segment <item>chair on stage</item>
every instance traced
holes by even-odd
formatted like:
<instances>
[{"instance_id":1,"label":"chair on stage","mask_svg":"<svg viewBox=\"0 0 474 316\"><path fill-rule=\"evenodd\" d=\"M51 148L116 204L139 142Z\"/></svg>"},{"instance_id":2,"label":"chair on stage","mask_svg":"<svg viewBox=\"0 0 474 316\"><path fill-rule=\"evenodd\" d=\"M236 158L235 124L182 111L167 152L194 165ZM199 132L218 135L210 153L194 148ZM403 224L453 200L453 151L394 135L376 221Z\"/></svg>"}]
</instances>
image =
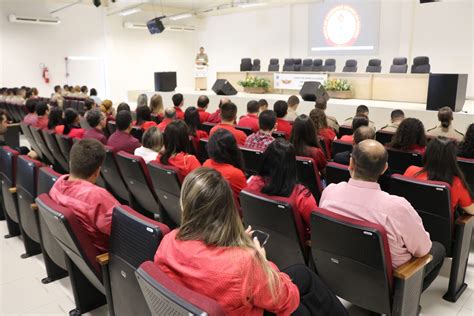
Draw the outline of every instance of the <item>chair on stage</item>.
<instances>
[{"instance_id":1,"label":"chair on stage","mask_svg":"<svg viewBox=\"0 0 474 316\"><path fill-rule=\"evenodd\" d=\"M290 58L286 58L285 60L284 58L283 72L291 71L295 71L295 66L294 59Z\"/></svg>"},{"instance_id":2,"label":"chair on stage","mask_svg":"<svg viewBox=\"0 0 474 316\"><path fill-rule=\"evenodd\" d=\"M279 59L275 58L271 58L273 59L270 59L268 67L268 72L278 72L279 70Z\"/></svg>"},{"instance_id":3,"label":"chair on stage","mask_svg":"<svg viewBox=\"0 0 474 316\"><path fill-rule=\"evenodd\" d=\"M251 58L242 58L241 61L240 67L240 71L252 71L252 62Z\"/></svg>"},{"instance_id":4,"label":"chair on stage","mask_svg":"<svg viewBox=\"0 0 474 316\"><path fill-rule=\"evenodd\" d=\"M381 64L381 60L379 59L370 59L366 68L366 72L369 73L380 73L382 69Z\"/></svg>"},{"instance_id":5,"label":"chair on stage","mask_svg":"<svg viewBox=\"0 0 474 316\"><path fill-rule=\"evenodd\" d=\"M301 58L297 58L295 59L294 60L294 71L301 71L302 61L302 59Z\"/></svg>"},{"instance_id":6,"label":"chair on stage","mask_svg":"<svg viewBox=\"0 0 474 316\"><path fill-rule=\"evenodd\" d=\"M9 238L21 235L19 224L18 203L17 197L16 178L16 172L17 160L19 153L7 146L0 147L0 176L3 201L4 202L5 218L7 224L8 234L3 237Z\"/></svg>"},{"instance_id":7,"label":"chair on stage","mask_svg":"<svg viewBox=\"0 0 474 316\"><path fill-rule=\"evenodd\" d=\"M255 71L260 71L261 65L260 59L254 59L253 62L252 69L250 70Z\"/></svg>"},{"instance_id":8,"label":"chair on stage","mask_svg":"<svg viewBox=\"0 0 474 316\"><path fill-rule=\"evenodd\" d=\"M313 63L312 59L304 59L302 63L301 70L301 71L306 72L312 72L313 64Z\"/></svg>"},{"instance_id":9,"label":"chair on stage","mask_svg":"<svg viewBox=\"0 0 474 316\"><path fill-rule=\"evenodd\" d=\"M415 57L413 60L413 64L411 68L411 73L415 73L424 74L430 73L431 66L430 65L429 61L429 57L425 56L418 56L420 57Z\"/></svg>"},{"instance_id":10,"label":"chair on stage","mask_svg":"<svg viewBox=\"0 0 474 316\"><path fill-rule=\"evenodd\" d=\"M343 68L343 72L357 72L358 67L357 66L357 60L353 59L348 59L347 61L346 59L345 66Z\"/></svg>"},{"instance_id":11,"label":"chair on stage","mask_svg":"<svg viewBox=\"0 0 474 316\"><path fill-rule=\"evenodd\" d=\"M381 143L383 145L390 143L395 133L393 132L382 130L378 130L376 133L375 137L377 141Z\"/></svg>"},{"instance_id":12,"label":"chair on stage","mask_svg":"<svg viewBox=\"0 0 474 316\"><path fill-rule=\"evenodd\" d=\"M458 157L457 159L459 166L463 172L466 180L472 192L474 192L474 159L471 159Z\"/></svg>"},{"instance_id":13,"label":"chair on stage","mask_svg":"<svg viewBox=\"0 0 474 316\"><path fill-rule=\"evenodd\" d=\"M407 58L405 57L397 57L393 59L393 63L390 68L390 73L407 73L408 67L407 62Z\"/></svg>"},{"instance_id":14,"label":"chair on stage","mask_svg":"<svg viewBox=\"0 0 474 316\"><path fill-rule=\"evenodd\" d=\"M323 67L323 71L326 72L335 72L336 68L336 60L332 58L328 58L330 59L326 59Z\"/></svg>"},{"instance_id":15,"label":"chair on stage","mask_svg":"<svg viewBox=\"0 0 474 316\"><path fill-rule=\"evenodd\" d=\"M315 59L313 60L312 71L315 72L320 72L324 71L323 60L321 59Z\"/></svg>"}]
</instances>

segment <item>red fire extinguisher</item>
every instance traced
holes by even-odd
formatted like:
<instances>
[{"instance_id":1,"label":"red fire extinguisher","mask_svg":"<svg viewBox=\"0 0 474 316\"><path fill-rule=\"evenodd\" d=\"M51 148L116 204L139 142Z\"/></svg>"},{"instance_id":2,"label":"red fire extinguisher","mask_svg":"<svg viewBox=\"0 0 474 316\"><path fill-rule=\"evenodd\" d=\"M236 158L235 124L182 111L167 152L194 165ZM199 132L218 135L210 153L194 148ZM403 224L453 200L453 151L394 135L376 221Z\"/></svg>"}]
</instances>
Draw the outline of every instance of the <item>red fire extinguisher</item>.
<instances>
[{"instance_id":1,"label":"red fire extinguisher","mask_svg":"<svg viewBox=\"0 0 474 316\"><path fill-rule=\"evenodd\" d=\"M47 67L43 67L43 72L42 76L45 82L46 83L48 84L50 80L50 78L49 71Z\"/></svg>"}]
</instances>

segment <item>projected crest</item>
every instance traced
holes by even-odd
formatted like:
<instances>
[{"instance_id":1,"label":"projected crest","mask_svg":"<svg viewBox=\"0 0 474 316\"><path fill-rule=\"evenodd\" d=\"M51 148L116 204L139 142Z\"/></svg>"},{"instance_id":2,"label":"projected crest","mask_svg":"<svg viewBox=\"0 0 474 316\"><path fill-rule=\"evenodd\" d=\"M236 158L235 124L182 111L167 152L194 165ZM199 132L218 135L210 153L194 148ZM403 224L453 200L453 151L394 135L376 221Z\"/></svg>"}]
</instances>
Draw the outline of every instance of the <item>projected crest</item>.
<instances>
[{"instance_id":1,"label":"projected crest","mask_svg":"<svg viewBox=\"0 0 474 316\"><path fill-rule=\"evenodd\" d=\"M350 6L346 5L340 5L335 7L326 15L324 23L324 34L327 44L333 46L350 46L356 41L360 33L360 19L356 10Z\"/></svg>"}]
</instances>

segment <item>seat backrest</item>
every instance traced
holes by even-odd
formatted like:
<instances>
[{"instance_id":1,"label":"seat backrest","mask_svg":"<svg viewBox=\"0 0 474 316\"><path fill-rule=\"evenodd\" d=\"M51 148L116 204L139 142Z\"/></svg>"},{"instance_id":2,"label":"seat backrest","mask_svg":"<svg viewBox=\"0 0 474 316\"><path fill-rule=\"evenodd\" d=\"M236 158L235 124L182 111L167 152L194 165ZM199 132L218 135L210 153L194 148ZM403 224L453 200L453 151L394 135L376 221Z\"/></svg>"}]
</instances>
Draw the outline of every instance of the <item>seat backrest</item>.
<instances>
[{"instance_id":1,"label":"seat backrest","mask_svg":"<svg viewBox=\"0 0 474 316\"><path fill-rule=\"evenodd\" d=\"M390 251L387 236L384 228L380 225L354 219L339 215L324 209L319 208L311 214L311 235L312 253L318 274L327 286L338 296L356 305L381 314L391 314L391 300L392 266Z\"/></svg>"},{"instance_id":2,"label":"seat backrest","mask_svg":"<svg viewBox=\"0 0 474 316\"><path fill-rule=\"evenodd\" d=\"M411 68L411 73L428 73L430 72L430 68L429 57L425 56L418 56L413 59L413 64Z\"/></svg>"},{"instance_id":3,"label":"seat backrest","mask_svg":"<svg viewBox=\"0 0 474 316\"><path fill-rule=\"evenodd\" d=\"M117 130L116 123L115 121L108 121L107 124L107 129L109 133L109 135L111 135Z\"/></svg>"},{"instance_id":4,"label":"seat backrest","mask_svg":"<svg viewBox=\"0 0 474 316\"><path fill-rule=\"evenodd\" d=\"M288 198L268 196L264 194L251 190L245 189L240 192L240 199L243 215L243 220L246 226L249 225L255 230L260 230L270 235L265 247L267 258L274 263L281 269L288 267L294 264L306 264L305 232L302 217L292 206L292 202Z\"/></svg>"},{"instance_id":5,"label":"seat backrest","mask_svg":"<svg viewBox=\"0 0 474 316\"><path fill-rule=\"evenodd\" d=\"M390 193L407 199L423 220L423 225L430 234L430 240L442 243L445 247L447 254L451 254L453 230L453 212L451 208L450 195L450 185L444 182L423 180L413 178L400 175L392 175L390 182Z\"/></svg>"},{"instance_id":6,"label":"seat backrest","mask_svg":"<svg viewBox=\"0 0 474 316\"><path fill-rule=\"evenodd\" d=\"M318 169L315 162L313 158L296 156L297 172L298 183L299 182L308 188L313 195L317 202L319 203L323 188L322 188L320 176Z\"/></svg>"},{"instance_id":7,"label":"seat backrest","mask_svg":"<svg viewBox=\"0 0 474 316\"><path fill-rule=\"evenodd\" d=\"M252 67L252 71L260 71L260 65L261 67L260 59L254 59L253 62Z\"/></svg>"},{"instance_id":8,"label":"seat backrest","mask_svg":"<svg viewBox=\"0 0 474 316\"><path fill-rule=\"evenodd\" d=\"M343 126L340 126L338 136L339 138L345 135L352 135L353 133L353 131L352 126L345 125L341 125Z\"/></svg>"},{"instance_id":9,"label":"seat backrest","mask_svg":"<svg viewBox=\"0 0 474 316\"><path fill-rule=\"evenodd\" d=\"M326 180L328 185L332 183L348 182L351 177L349 171L348 166L341 164L333 162L329 162L326 166Z\"/></svg>"},{"instance_id":10,"label":"seat backrest","mask_svg":"<svg viewBox=\"0 0 474 316\"><path fill-rule=\"evenodd\" d=\"M466 180L471 190L471 192L474 192L474 159L471 159L458 157L458 163L464 174Z\"/></svg>"},{"instance_id":11,"label":"seat backrest","mask_svg":"<svg viewBox=\"0 0 474 316\"><path fill-rule=\"evenodd\" d=\"M276 139L280 139L285 140L286 138L286 133L282 131L273 131L272 133L272 137L274 137Z\"/></svg>"},{"instance_id":12,"label":"seat backrest","mask_svg":"<svg viewBox=\"0 0 474 316\"><path fill-rule=\"evenodd\" d=\"M384 145L390 143L395 133L393 132L382 130L378 130L375 136L377 141Z\"/></svg>"},{"instance_id":13,"label":"seat backrest","mask_svg":"<svg viewBox=\"0 0 474 316\"><path fill-rule=\"evenodd\" d=\"M302 61L302 59L301 58L297 58L295 59L294 60L294 71L301 71Z\"/></svg>"},{"instance_id":14,"label":"seat backrest","mask_svg":"<svg viewBox=\"0 0 474 316\"><path fill-rule=\"evenodd\" d=\"M347 151L352 151L353 146L352 145L351 143L343 142L339 140L334 140L332 144L332 148L333 158L336 154Z\"/></svg>"},{"instance_id":15,"label":"seat backrest","mask_svg":"<svg viewBox=\"0 0 474 316\"><path fill-rule=\"evenodd\" d=\"M133 126L131 131L130 134L141 142L142 141L142 137L144 132L143 128L137 126Z\"/></svg>"},{"instance_id":16,"label":"seat backrest","mask_svg":"<svg viewBox=\"0 0 474 316\"><path fill-rule=\"evenodd\" d=\"M109 146L105 146L106 156L103 163L100 171L103 178L111 190L113 195L122 202L128 204L130 203L130 194L125 183L116 161L115 154L113 148Z\"/></svg>"},{"instance_id":17,"label":"seat backrest","mask_svg":"<svg viewBox=\"0 0 474 316\"><path fill-rule=\"evenodd\" d=\"M252 63L251 58L242 58L241 61L240 67L240 71L251 71L252 69Z\"/></svg>"},{"instance_id":18,"label":"seat backrest","mask_svg":"<svg viewBox=\"0 0 474 316\"><path fill-rule=\"evenodd\" d=\"M205 138L199 140L199 154L198 152L199 161L202 163L204 163L209 157L207 150L207 146L209 139Z\"/></svg>"},{"instance_id":19,"label":"seat backrest","mask_svg":"<svg viewBox=\"0 0 474 316\"><path fill-rule=\"evenodd\" d=\"M60 148L55 135L54 131L42 130L42 133L47 146L49 148L55 159L59 164L62 169L66 172L69 172L69 165Z\"/></svg>"},{"instance_id":20,"label":"seat backrest","mask_svg":"<svg viewBox=\"0 0 474 316\"><path fill-rule=\"evenodd\" d=\"M323 71L330 72L335 72L336 68L336 60L332 58L328 58L330 59L326 59L325 62L324 66Z\"/></svg>"},{"instance_id":21,"label":"seat backrest","mask_svg":"<svg viewBox=\"0 0 474 316\"><path fill-rule=\"evenodd\" d=\"M407 63L407 58L403 57L397 57L393 59L393 63L390 68L390 73L407 73L408 66Z\"/></svg>"},{"instance_id":22,"label":"seat backrest","mask_svg":"<svg viewBox=\"0 0 474 316\"><path fill-rule=\"evenodd\" d=\"M63 155L68 162L70 159L70 153L73 143L73 142L70 136L66 135L59 134L55 134L56 139L58 143L58 145Z\"/></svg>"},{"instance_id":23,"label":"seat backrest","mask_svg":"<svg viewBox=\"0 0 474 316\"><path fill-rule=\"evenodd\" d=\"M28 142L34 151L37 152L40 157L41 158L42 158L42 154L39 147L36 143L30 130L28 125L22 122L20 122L20 127L23 134L26 138Z\"/></svg>"},{"instance_id":24,"label":"seat backrest","mask_svg":"<svg viewBox=\"0 0 474 316\"><path fill-rule=\"evenodd\" d=\"M323 60L321 59L314 59L313 62L312 71L317 72L319 72L324 71Z\"/></svg>"},{"instance_id":25,"label":"seat backrest","mask_svg":"<svg viewBox=\"0 0 474 316\"><path fill-rule=\"evenodd\" d=\"M343 68L343 72L357 72L357 60L353 59L347 59L345 65Z\"/></svg>"},{"instance_id":26,"label":"seat backrest","mask_svg":"<svg viewBox=\"0 0 474 316\"><path fill-rule=\"evenodd\" d=\"M9 188L14 187L16 183L15 178L16 180L16 165L19 154L18 152L7 146L2 146L4 147L0 147L0 175L2 183L2 186L5 185Z\"/></svg>"},{"instance_id":27,"label":"seat backrest","mask_svg":"<svg viewBox=\"0 0 474 316\"><path fill-rule=\"evenodd\" d=\"M16 171L16 183L17 191L21 190L29 196L31 201L37 194L37 180L39 168L44 165L39 161L32 159L27 156L18 156L17 160Z\"/></svg>"},{"instance_id":28,"label":"seat backrest","mask_svg":"<svg viewBox=\"0 0 474 316\"><path fill-rule=\"evenodd\" d=\"M199 127L199 129L204 131L208 133L209 135L211 130L215 125L218 125L215 123L206 122L202 123Z\"/></svg>"},{"instance_id":29,"label":"seat backrest","mask_svg":"<svg viewBox=\"0 0 474 316\"><path fill-rule=\"evenodd\" d=\"M366 68L366 72L371 73L380 73L382 69L381 64L381 60L379 59L370 59Z\"/></svg>"},{"instance_id":30,"label":"seat backrest","mask_svg":"<svg viewBox=\"0 0 474 316\"><path fill-rule=\"evenodd\" d=\"M312 59L304 59L302 63L301 70L302 71L308 72L312 71L313 63Z\"/></svg>"},{"instance_id":31,"label":"seat backrest","mask_svg":"<svg viewBox=\"0 0 474 316\"><path fill-rule=\"evenodd\" d=\"M295 70L294 59L290 58L287 58L284 60L283 71L293 71Z\"/></svg>"},{"instance_id":32,"label":"seat backrest","mask_svg":"<svg viewBox=\"0 0 474 316\"><path fill-rule=\"evenodd\" d=\"M422 154L418 152L414 151L407 151L399 150L388 147L386 147L388 154L388 168L391 173L396 173L403 174L409 166L415 165L416 166L422 166Z\"/></svg>"},{"instance_id":33,"label":"seat backrest","mask_svg":"<svg viewBox=\"0 0 474 316\"><path fill-rule=\"evenodd\" d=\"M268 71L279 71L279 59L275 58L273 58L271 59L270 60L268 68Z\"/></svg>"},{"instance_id":34,"label":"seat backrest","mask_svg":"<svg viewBox=\"0 0 474 316\"><path fill-rule=\"evenodd\" d=\"M154 316L168 315L187 316L199 315L222 316L226 315L224 311L217 302L203 295L186 288L185 286L169 277L152 262L149 261L142 264L136 272L136 276L151 313Z\"/></svg>"},{"instance_id":35,"label":"seat backrest","mask_svg":"<svg viewBox=\"0 0 474 316\"><path fill-rule=\"evenodd\" d=\"M237 126L237 125L233 127L236 127L234 128L243 132L248 136L252 134L253 132L253 130L251 128L247 127Z\"/></svg>"},{"instance_id":36,"label":"seat backrest","mask_svg":"<svg viewBox=\"0 0 474 316\"><path fill-rule=\"evenodd\" d=\"M37 194L38 196L44 193L48 194L50 190L54 184L61 175L49 167L41 167L38 172L37 187Z\"/></svg>"},{"instance_id":37,"label":"seat backrest","mask_svg":"<svg viewBox=\"0 0 474 316\"><path fill-rule=\"evenodd\" d=\"M46 144L42 132L40 128L30 126L30 129L34 139L36 143L39 147L42 153L43 157L45 157L49 163L54 164L55 162L55 157Z\"/></svg>"},{"instance_id":38,"label":"seat backrest","mask_svg":"<svg viewBox=\"0 0 474 316\"><path fill-rule=\"evenodd\" d=\"M240 149L242 153L244 161L244 168L247 175L255 175L260 169L261 165L261 161L263 154L263 152L258 150L249 148L244 146L240 146Z\"/></svg>"}]
</instances>

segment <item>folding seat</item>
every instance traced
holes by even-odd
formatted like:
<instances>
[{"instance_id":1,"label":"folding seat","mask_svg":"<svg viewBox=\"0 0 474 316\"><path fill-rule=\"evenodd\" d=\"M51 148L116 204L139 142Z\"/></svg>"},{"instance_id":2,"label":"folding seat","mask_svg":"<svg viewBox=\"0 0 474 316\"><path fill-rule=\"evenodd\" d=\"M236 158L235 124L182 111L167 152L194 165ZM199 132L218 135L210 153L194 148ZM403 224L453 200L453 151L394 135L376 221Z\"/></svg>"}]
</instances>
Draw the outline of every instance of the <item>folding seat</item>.
<instances>
[{"instance_id":1,"label":"folding seat","mask_svg":"<svg viewBox=\"0 0 474 316\"><path fill-rule=\"evenodd\" d=\"M381 60L379 59L370 59L366 68L366 72L369 73L380 73L382 69L381 64Z\"/></svg>"},{"instance_id":2,"label":"folding seat","mask_svg":"<svg viewBox=\"0 0 474 316\"><path fill-rule=\"evenodd\" d=\"M205 131L209 134L211 129L216 125L218 124L215 123L205 122L200 125L199 129Z\"/></svg>"},{"instance_id":3,"label":"folding seat","mask_svg":"<svg viewBox=\"0 0 474 316\"><path fill-rule=\"evenodd\" d=\"M315 59L313 60L313 64L312 71L315 72L320 72L324 71L323 60L321 59Z\"/></svg>"},{"instance_id":4,"label":"folding seat","mask_svg":"<svg viewBox=\"0 0 474 316\"><path fill-rule=\"evenodd\" d=\"M16 166L19 153L7 146L0 147L0 176L2 188L2 194L4 202L5 214L5 218L7 223L8 233L4 238L9 238L21 235L19 224L18 205L16 183Z\"/></svg>"},{"instance_id":5,"label":"folding seat","mask_svg":"<svg viewBox=\"0 0 474 316\"><path fill-rule=\"evenodd\" d=\"M393 63L390 68L390 73L407 73L408 67L407 62L407 58L405 57L397 57L393 59Z\"/></svg>"},{"instance_id":6,"label":"folding seat","mask_svg":"<svg viewBox=\"0 0 474 316\"><path fill-rule=\"evenodd\" d=\"M388 154L388 168L391 174L396 173L403 174L409 166L413 165L418 166L422 166L422 156L419 152L413 151L407 151L399 150L387 147L386 147Z\"/></svg>"},{"instance_id":7,"label":"folding seat","mask_svg":"<svg viewBox=\"0 0 474 316\"><path fill-rule=\"evenodd\" d=\"M155 194L164 209L164 214L165 218L164 222L169 223L169 220L171 220L170 226L175 227L181 225L181 216L182 212L180 204L181 184L183 180L179 172L175 167L162 164L156 161L154 161L148 164L148 167L152 182Z\"/></svg>"},{"instance_id":8,"label":"folding seat","mask_svg":"<svg viewBox=\"0 0 474 316\"><path fill-rule=\"evenodd\" d=\"M107 128L109 135L111 135L117 130L116 126L116 122L114 121L110 121L108 122L107 123Z\"/></svg>"},{"instance_id":9,"label":"folding seat","mask_svg":"<svg viewBox=\"0 0 474 316\"><path fill-rule=\"evenodd\" d=\"M19 124L8 124L8 127L5 134L3 135L6 145L11 147L14 148L19 148L20 146L20 137L21 129Z\"/></svg>"},{"instance_id":10,"label":"folding seat","mask_svg":"<svg viewBox=\"0 0 474 316\"><path fill-rule=\"evenodd\" d=\"M56 139L59 147L62 153L64 158L68 161L70 160L70 154L69 156L73 143L73 141L70 136L66 135L59 134L55 134Z\"/></svg>"},{"instance_id":11,"label":"folding seat","mask_svg":"<svg viewBox=\"0 0 474 316\"><path fill-rule=\"evenodd\" d=\"M302 216L292 207L292 203L289 198L268 196L264 194L251 190L245 189L240 192L240 201L243 214L243 220L246 226L250 225L255 230L260 230L270 235L265 247L267 258L274 263L281 269L288 267L295 264L306 264L308 259L308 254L307 247L305 243L306 236Z\"/></svg>"},{"instance_id":12,"label":"folding seat","mask_svg":"<svg viewBox=\"0 0 474 316\"><path fill-rule=\"evenodd\" d=\"M144 131L141 127L134 126L131 131L130 134L141 142Z\"/></svg>"},{"instance_id":13,"label":"folding seat","mask_svg":"<svg viewBox=\"0 0 474 316\"><path fill-rule=\"evenodd\" d=\"M187 315L191 316L198 315L221 316L225 316L226 314L217 302L203 295L193 291L187 288L180 283L170 278L163 272L152 262L149 261L142 264L136 272L136 277L149 308L151 315L155 316L166 315Z\"/></svg>"},{"instance_id":14,"label":"folding seat","mask_svg":"<svg viewBox=\"0 0 474 316\"><path fill-rule=\"evenodd\" d=\"M105 287L111 291L108 295L113 303L113 310L116 315L150 315L148 307L137 280L135 276L135 272L143 262L152 261L163 236L169 232L169 228L165 225L145 217L126 206L116 206L113 211L110 240L110 246L108 257L103 256L100 261L104 278L104 283L114 285Z\"/></svg>"},{"instance_id":15,"label":"folding seat","mask_svg":"<svg viewBox=\"0 0 474 316\"><path fill-rule=\"evenodd\" d=\"M54 157L57 164L59 168L59 171L63 173L68 173L69 171L69 165L68 161L64 156L58 144L54 131L42 130L43 137L45 142L51 153Z\"/></svg>"},{"instance_id":16,"label":"folding seat","mask_svg":"<svg viewBox=\"0 0 474 316\"><path fill-rule=\"evenodd\" d=\"M34 127L30 126L31 133L37 145L38 145L43 157L43 162L49 165L55 165L56 163L55 158L53 154L48 147L43 136L41 129Z\"/></svg>"},{"instance_id":17,"label":"folding seat","mask_svg":"<svg viewBox=\"0 0 474 316\"><path fill-rule=\"evenodd\" d=\"M458 157L458 163L465 176L465 178L472 192L474 192L474 159L471 159Z\"/></svg>"},{"instance_id":18,"label":"folding seat","mask_svg":"<svg viewBox=\"0 0 474 316\"><path fill-rule=\"evenodd\" d=\"M241 61L240 67L240 71L252 71L252 62L251 58L242 58Z\"/></svg>"},{"instance_id":19,"label":"folding seat","mask_svg":"<svg viewBox=\"0 0 474 316\"><path fill-rule=\"evenodd\" d=\"M252 129L247 127L235 126L236 129L241 131L245 133L248 136L252 134L253 133Z\"/></svg>"},{"instance_id":20,"label":"folding seat","mask_svg":"<svg viewBox=\"0 0 474 316\"><path fill-rule=\"evenodd\" d=\"M313 67L313 60L311 59L304 59L302 63L301 70L302 71L307 72L311 72Z\"/></svg>"},{"instance_id":21,"label":"folding seat","mask_svg":"<svg viewBox=\"0 0 474 316\"><path fill-rule=\"evenodd\" d=\"M413 59L413 64L411 68L411 73L427 74L430 73L431 66L430 65L429 61L429 57L425 56L418 56Z\"/></svg>"},{"instance_id":22,"label":"folding seat","mask_svg":"<svg viewBox=\"0 0 474 316\"><path fill-rule=\"evenodd\" d=\"M19 221L23 242L25 249L25 253L21 255L22 258L26 258L40 253L41 252L39 232L35 215L36 211L31 207L37 194L37 183L38 169L44 165L40 162L32 159L26 156L20 156L17 158L16 177L16 184L18 203Z\"/></svg>"},{"instance_id":23,"label":"folding seat","mask_svg":"<svg viewBox=\"0 0 474 316\"><path fill-rule=\"evenodd\" d=\"M313 158L296 156L296 160L297 168L297 173L298 181L309 189L318 203L319 203L323 188L322 188L320 176L319 171Z\"/></svg>"},{"instance_id":24,"label":"folding seat","mask_svg":"<svg viewBox=\"0 0 474 316\"><path fill-rule=\"evenodd\" d=\"M206 139L200 139L199 142L199 149L198 158L201 163L203 163L209 158L207 150L207 145L209 140L205 138Z\"/></svg>"},{"instance_id":25,"label":"folding seat","mask_svg":"<svg viewBox=\"0 0 474 316\"><path fill-rule=\"evenodd\" d=\"M353 147L351 143L343 142L339 140L334 140L332 143L332 152L333 158L336 154L347 151L351 151L352 153L352 149Z\"/></svg>"},{"instance_id":26,"label":"folding seat","mask_svg":"<svg viewBox=\"0 0 474 316\"><path fill-rule=\"evenodd\" d=\"M472 232L474 223L474 216L466 214L462 215L455 219L450 200L450 185L446 183L437 181L420 180L400 175L392 175L390 185L390 193L399 196L406 198L421 217L425 228L430 234L430 240L442 243L446 250L446 256L452 258L451 269L448 290L442 298L455 303L467 287L465 282L466 269L468 261Z\"/></svg>"},{"instance_id":27,"label":"folding seat","mask_svg":"<svg viewBox=\"0 0 474 316\"><path fill-rule=\"evenodd\" d=\"M284 58L283 72L290 71L295 71L295 64L294 59L290 58L286 58L285 60Z\"/></svg>"},{"instance_id":28,"label":"folding seat","mask_svg":"<svg viewBox=\"0 0 474 316\"><path fill-rule=\"evenodd\" d=\"M318 136L318 140L319 144L325 155L327 159L331 159L332 155L332 144L333 140L324 138L325 137Z\"/></svg>"},{"instance_id":29,"label":"folding seat","mask_svg":"<svg viewBox=\"0 0 474 316\"><path fill-rule=\"evenodd\" d=\"M297 58L295 59L294 60L294 71L301 71L302 61L302 59L301 58Z\"/></svg>"},{"instance_id":30,"label":"folding seat","mask_svg":"<svg viewBox=\"0 0 474 316\"><path fill-rule=\"evenodd\" d=\"M353 133L353 131L352 126L345 125L341 125L343 126L340 126L339 131L338 138L340 138L345 135L352 135Z\"/></svg>"},{"instance_id":31,"label":"folding seat","mask_svg":"<svg viewBox=\"0 0 474 316\"><path fill-rule=\"evenodd\" d=\"M47 226L66 254L66 264L70 279L76 308L69 312L70 315L78 315L83 314L101 306L108 302L110 313L113 316L113 305L110 297L106 297L106 293L110 293L110 290L106 290L107 283L103 283L103 276L99 261L101 257L98 255L105 255L99 253L92 240L73 212L70 208L63 207L56 203L47 194L43 194L36 198L36 200L40 215L45 221Z\"/></svg>"},{"instance_id":32,"label":"folding seat","mask_svg":"<svg viewBox=\"0 0 474 316\"><path fill-rule=\"evenodd\" d=\"M85 112L86 112L85 103L84 101L77 101L77 110L80 116L84 116Z\"/></svg>"},{"instance_id":33,"label":"folding seat","mask_svg":"<svg viewBox=\"0 0 474 316\"><path fill-rule=\"evenodd\" d=\"M393 271L391 256L386 231L381 225L342 216L323 209L318 208L311 216L311 243L312 255L318 275L334 294L358 306L378 314L397 315L418 315L419 304L423 281L425 265L433 259L431 255L412 259Z\"/></svg>"},{"instance_id":34,"label":"folding seat","mask_svg":"<svg viewBox=\"0 0 474 316\"><path fill-rule=\"evenodd\" d=\"M118 199L122 204L132 205L132 199L129 191L128 190L123 177L119 169L116 159L115 153L113 148L109 146L105 146L106 156L102 165L101 170L101 175L114 197Z\"/></svg>"},{"instance_id":35,"label":"folding seat","mask_svg":"<svg viewBox=\"0 0 474 316\"><path fill-rule=\"evenodd\" d=\"M392 138L395 133L393 132L382 130L378 130L376 133L376 140L382 144L385 145L391 142Z\"/></svg>"},{"instance_id":36,"label":"folding seat","mask_svg":"<svg viewBox=\"0 0 474 316\"><path fill-rule=\"evenodd\" d=\"M351 177L349 171L348 166L341 164L333 162L329 162L326 166L326 181L328 185L332 183L347 182L348 182Z\"/></svg>"},{"instance_id":37,"label":"folding seat","mask_svg":"<svg viewBox=\"0 0 474 316\"><path fill-rule=\"evenodd\" d=\"M260 71L261 66L260 59L254 59L253 62L252 69L250 70L255 71Z\"/></svg>"},{"instance_id":38,"label":"folding seat","mask_svg":"<svg viewBox=\"0 0 474 316\"><path fill-rule=\"evenodd\" d=\"M147 213L148 216L152 216L156 215L161 222L163 219L161 208L157 197L155 194L148 169L145 162L142 157L133 155L120 150L116 155L116 161L128 190L131 194L135 203L132 204L140 211Z\"/></svg>"},{"instance_id":39,"label":"folding seat","mask_svg":"<svg viewBox=\"0 0 474 316\"><path fill-rule=\"evenodd\" d=\"M279 139L286 140L286 133L281 131L274 131L272 134L272 135L275 139Z\"/></svg>"},{"instance_id":40,"label":"folding seat","mask_svg":"<svg viewBox=\"0 0 474 316\"><path fill-rule=\"evenodd\" d=\"M28 142L30 146L38 155L41 161L43 158L41 151L39 147L36 143L31 132L29 125L26 124L22 122L21 121L20 126L21 130L23 134Z\"/></svg>"},{"instance_id":41,"label":"folding seat","mask_svg":"<svg viewBox=\"0 0 474 316\"><path fill-rule=\"evenodd\" d=\"M273 59L270 59L268 68L268 72L278 72L279 70L279 59L275 58L271 58Z\"/></svg>"},{"instance_id":42,"label":"folding seat","mask_svg":"<svg viewBox=\"0 0 474 316\"><path fill-rule=\"evenodd\" d=\"M262 151L245 147L246 146L239 146L240 149L242 153L244 161L244 166L245 172L248 176L257 174L261 167L261 161L263 153Z\"/></svg>"},{"instance_id":43,"label":"folding seat","mask_svg":"<svg viewBox=\"0 0 474 316\"><path fill-rule=\"evenodd\" d=\"M357 60L353 59L348 59L347 61L346 59L345 66L343 68L343 72L357 72L358 67L357 66Z\"/></svg>"},{"instance_id":44,"label":"folding seat","mask_svg":"<svg viewBox=\"0 0 474 316\"><path fill-rule=\"evenodd\" d=\"M323 71L326 72L335 72L336 68L336 60L331 58L327 59L326 59L323 67Z\"/></svg>"}]
</instances>

